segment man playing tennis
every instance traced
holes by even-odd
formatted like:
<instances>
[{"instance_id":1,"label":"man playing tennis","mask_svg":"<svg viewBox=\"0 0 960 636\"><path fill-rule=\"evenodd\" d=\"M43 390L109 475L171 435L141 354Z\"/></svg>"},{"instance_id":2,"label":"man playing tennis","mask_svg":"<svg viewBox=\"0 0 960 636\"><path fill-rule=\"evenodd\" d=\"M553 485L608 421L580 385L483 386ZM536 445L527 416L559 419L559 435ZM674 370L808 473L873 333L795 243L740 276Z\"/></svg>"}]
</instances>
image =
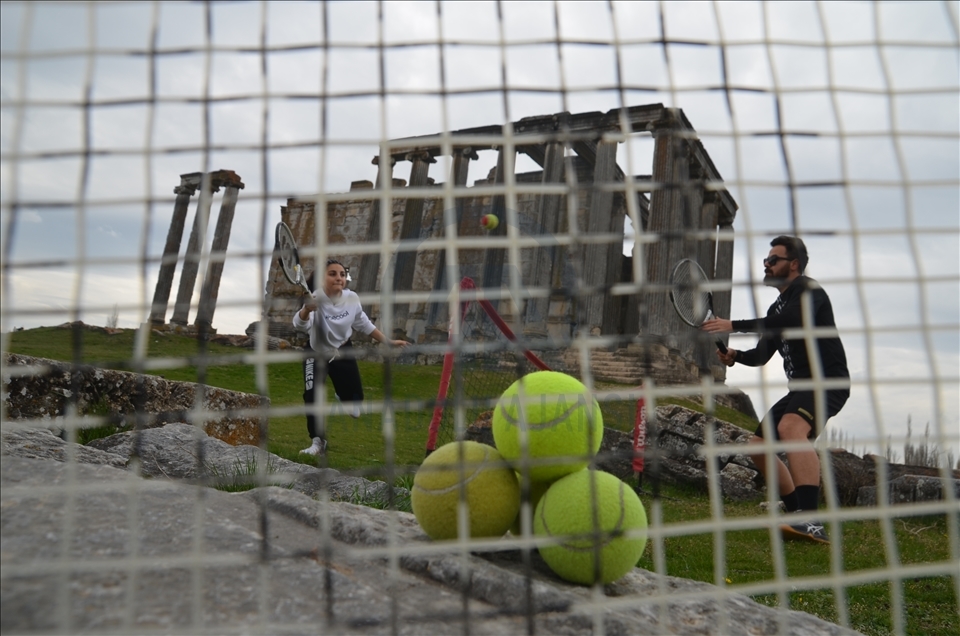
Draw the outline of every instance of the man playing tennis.
<instances>
[{"instance_id":1,"label":"man playing tennis","mask_svg":"<svg viewBox=\"0 0 960 636\"><path fill-rule=\"evenodd\" d=\"M775 439L805 446L786 451L790 469L774 455L780 494L788 512L794 513L796 520L780 526L784 538L829 543L829 538L822 523L815 519L820 496L820 461L812 443L822 430L827 420L839 412L849 397L849 375L844 348L835 331L835 322L831 303L826 293L815 280L803 275L808 259L806 247L800 238L780 235L772 241L768 257L764 259L764 284L779 289L779 296L769 309L765 318L737 321L714 319L704 322L702 330L714 334L735 332L760 333L760 339L755 349L742 352L729 347L726 353L718 351L717 356L728 367L738 363L755 367L767 364L775 350L780 352L789 387L789 393L774 405L765 418ZM761 474L767 477L766 451L762 450L765 423L761 423L751 441L758 452L749 454ZM833 334L816 336L816 351L809 350L802 334L781 335L785 331L809 327L832 330ZM825 390L811 387L808 380L825 380L832 385ZM804 314L812 317L813 325L804 324ZM800 383L808 385L799 387L790 385ZM813 367L819 358L819 368Z\"/></svg>"}]
</instances>

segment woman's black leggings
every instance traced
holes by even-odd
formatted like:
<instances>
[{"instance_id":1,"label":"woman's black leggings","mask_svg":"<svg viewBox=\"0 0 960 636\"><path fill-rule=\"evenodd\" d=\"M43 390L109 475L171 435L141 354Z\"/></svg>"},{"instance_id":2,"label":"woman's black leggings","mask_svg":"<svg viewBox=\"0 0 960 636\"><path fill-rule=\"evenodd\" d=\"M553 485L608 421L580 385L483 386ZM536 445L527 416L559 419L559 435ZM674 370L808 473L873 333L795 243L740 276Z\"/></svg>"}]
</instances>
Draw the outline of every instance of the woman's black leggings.
<instances>
[{"instance_id":1,"label":"woman's black leggings","mask_svg":"<svg viewBox=\"0 0 960 636\"><path fill-rule=\"evenodd\" d=\"M328 362L322 357L313 357L305 359L303 364L304 378L304 388L303 399L308 408L306 416L308 433L311 438L319 437L326 440L325 425L321 420L318 424L316 415L308 407L316 403L316 391L325 386L325 380L329 375L336 393L342 403L363 401L364 397L359 368L355 359L352 355L352 344L349 340L340 347L339 354L333 361Z\"/></svg>"}]
</instances>

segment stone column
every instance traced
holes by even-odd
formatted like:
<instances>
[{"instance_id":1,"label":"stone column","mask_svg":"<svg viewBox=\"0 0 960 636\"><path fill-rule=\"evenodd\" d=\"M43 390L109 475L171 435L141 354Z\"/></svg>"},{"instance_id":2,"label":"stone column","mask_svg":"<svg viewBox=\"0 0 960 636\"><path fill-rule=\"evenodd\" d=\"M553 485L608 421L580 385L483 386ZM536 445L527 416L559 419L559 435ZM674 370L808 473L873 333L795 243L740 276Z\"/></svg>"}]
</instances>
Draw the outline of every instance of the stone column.
<instances>
[{"instance_id":1,"label":"stone column","mask_svg":"<svg viewBox=\"0 0 960 636\"><path fill-rule=\"evenodd\" d=\"M537 291L549 290L553 288L555 269L563 265L559 262L560 246L541 246L534 250L531 284ZM549 239L554 239L558 235L562 195L539 194L537 205L537 224L540 234ZM529 337L543 338L548 335L547 322L549 315L550 297L531 299L526 302L524 322L524 334ZM542 181L544 185L564 184L564 143L552 142L545 145Z\"/></svg>"},{"instance_id":2,"label":"stone column","mask_svg":"<svg viewBox=\"0 0 960 636\"><path fill-rule=\"evenodd\" d=\"M715 279L715 265L717 250L717 245L715 234L718 224L718 218L716 198L712 192L704 195L699 218L699 228L703 231L711 231L711 237L704 237L697 241L697 261L710 279Z\"/></svg>"},{"instance_id":3,"label":"stone column","mask_svg":"<svg viewBox=\"0 0 960 636\"><path fill-rule=\"evenodd\" d=\"M730 283L732 279L734 246L732 224L721 224L719 228L720 238L717 247L716 269L714 276L715 280ZM716 291L713 298L714 308L717 316L730 319L732 290Z\"/></svg>"},{"instance_id":4,"label":"stone column","mask_svg":"<svg viewBox=\"0 0 960 636\"><path fill-rule=\"evenodd\" d=\"M469 147L454 149L451 180L455 188L462 188L467 186L470 161L479 158L475 151ZM446 249L441 249L437 261L433 288L438 298L446 298L450 290L448 283ZM427 320L428 326L446 331L449 318L449 305L445 300L431 303ZM464 203L467 195L454 193L455 217L455 228L446 228L447 231L453 231L456 235L460 235L463 218Z\"/></svg>"},{"instance_id":5,"label":"stone column","mask_svg":"<svg viewBox=\"0 0 960 636\"><path fill-rule=\"evenodd\" d=\"M219 171L216 178L225 188L211 249L210 259L203 280L199 305L195 323L198 328L207 332L212 332L212 323L218 296L218 292L234 217L239 190L245 187L237 174L231 171Z\"/></svg>"},{"instance_id":6,"label":"stone column","mask_svg":"<svg viewBox=\"0 0 960 636\"><path fill-rule=\"evenodd\" d=\"M213 185L213 173L208 173L203 176L202 186L199 197L196 215L189 240L181 273L180 283L171 323L183 326L187 325L190 306L194 287L199 269L199 263L210 213L213 193L218 191L220 187Z\"/></svg>"},{"instance_id":7,"label":"stone column","mask_svg":"<svg viewBox=\"0 0 960 636\"><path fill-rule=\"evenodd\" d=\"M481 285L483 289L499 291L502 285L503 271L506 250L502 248L485 248ZM496 229L488 233L489 236L502 237L506 235L507 225L505 210L505 195L497 194L492 197L491 213L497 216L500 222ZM502 186L505 182L506 150L502 145L499 149L494 184ZM495 299L490 300L495 309L499 307L499 301ZM509 162L515 166L515 150L513 160Z\"/></svg>"},{"instance_id":8,"label":"stone column","mask_svg":"<svg viewBox=\"0 0 960 636\"><path fill-rule=\"evenodd\" d=\"M401 244L419 240L423 219L424 198L406 198L403 220L399 238ZM417 257L417 251L397 251L392 291L412 291ZM412 153L406 157L412 164L409 184L410 188L424 188L428 183L429 164L436 162L428 152ZM406 331L405 324L409 311L409 304L401 303L394 306L394 326Z\"/></svg>"},{"instance_id":9,"label":"stone column","mask_svg":"<svg viewBox=\"0 0 960 636\"><path fill-rule=\"evenodd\" d=\"M651 195L650 215L647 233L659 236L658 240L646 247L648 284L654 289L646 293L647 321L647 332L653 342L660 342L675 350L678 346L677 334L683 324L676 315L668 295L669 279L674 266L683 256L682 236L683 224L683 185L687 178L687 164L684 140L677 135L672 126L655 131L655 140L653 170L653 181L657 188Z\"/></svg>"},{"instance_id":10,"label":"stone column","mask_svg":"<svg viewBox=\"0 0 960 636\"><path fill-rule=\"evenodd\" d=\"M646 248L642 241L648 229L650 212L649 199L640 192L636 192L635 197L638 214L638 222L633 229L636 242L636 249L632 251L629 259L624 258L624 279L638 285L636 290L625 298L626 307L624 314L624 335L628 337L636 337L647 332L640 328L641 312L646 312L646 307L641 301L640 295L646 280ZM635 258L642 259L641 277L636 279L633 265ZM644 181L649 181L650 177L638 175L633 178L636 185L641 185ZM646 323L646 316L642 318ZM626 211L626 199L624 205Z\"/></svg>"},{"instance_id":11,"label":"stone column","mask_svg":"<svg viewBox=\"0 0 960 636\"><path fill-rule=\"evenodd\" d=\"M719 239L717 245L717 253L714 280L729 283L732 279L734 245L732 224L721 224L719 228ZM717 316L725 318L730 318L732 290L714 291L713 297L714 309ZM727 366L717 363L714 368L715 379L721 382L725 381ZM730 340L726 335L723 339L725 343Z\"/></svg>"},{"instance_id":12,"label":"stone column","mask_svg":"<svg viewBox=\"0 0 960 636\"><path fill-rule=\"evenodd\" d=\"M619 280L620 268L611 268L611 250L614 255L622 254L622 238L619 242L609 243L589 243L584 246L583 276L586 287L585 294L581 299L583 310L583 319L580 324L592 335L599 335L603 330L608 295L603 289L608 285ZM612 230L614 192L603 188L615 182L617 167L616 160L617 142L600 142L597 146L596 161L594 167L593 185L587 222L587 235L609 234Z\"/></svg>"},{"instance_id":13,"label":"stone column","mask_svg":"<svg viewBox=\"0 0 960 636\"><path fill-rule=\"evenodd\" d=\"M378 166L377 180L372 194L375 198L371 201L371 215L365 239L368 243L380 243L381 203L379 196L388 183L392 184L393 168L396 162L391 156L374 156L372 163ZM362 254L357 280L356 291L362 292L375 292L380 266L380 252Z\"/></svg>"},{"instance_id":14,"label":"stone column","mask_svg":"<svg viewBox=\"0 0 960 636\"><path fill-rule=\"evenodd\" d=\"M700 212L697 216L697 228L702 232L709 232L709 236L704 235L695 241L695 258L709 279L714 281L715 275L717 215L717 207L715 201L715 193L706 193L703 188L703 183L702 179L697 182L697 192L687 195L693 206L700 202ZM713 373L709 370L719 365L715 352L716 348L715 338L699 332L696 350L697 360L701 373ZM691 174L702 174L699 166L690 165Z\"/></svg>"},{"instance_id":15,"label":"stone column","mask_svg":"<svg viewBox=\"0 0 960 636\"><path fill-rule=\"evenodd\" d=\"M150 322L155 325L164 325L174 275L176 268L186 218L191 198L201 184L202 172L181 174L181 184L173 189L177 196L162 258L150 315Z\"/></svg>"},{"instance_id":16,"label":"stone column","mask_svg":"<svg viewBox=\"0 0 960 636\"><path fill-rule=\"evenodd\" d=\"M711 208L704 206L703 167L692 153L692 144L697 142L684 142L683 150L686 161L686 177L681 184L682 208L682 258L688 258L697 262L704 271L708 279L712 280L713 276L715 256L714 240L712 236L716 229L716 218L708 219ZM682 354L695 362L701 374L708 373L711 365L716 362L714 339L684 323L679 333L680 349ZM712 233L709 237L700 235L707 232Z\"/></svg>"}]
</instances>

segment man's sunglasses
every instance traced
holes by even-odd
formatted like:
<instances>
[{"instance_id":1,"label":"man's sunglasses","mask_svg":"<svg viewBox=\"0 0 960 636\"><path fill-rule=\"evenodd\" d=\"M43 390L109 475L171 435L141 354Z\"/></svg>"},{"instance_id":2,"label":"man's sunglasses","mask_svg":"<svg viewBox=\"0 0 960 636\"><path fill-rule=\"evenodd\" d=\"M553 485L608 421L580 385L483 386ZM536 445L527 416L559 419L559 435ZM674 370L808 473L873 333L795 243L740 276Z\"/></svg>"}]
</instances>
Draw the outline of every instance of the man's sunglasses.
<instances>
[{"instance_id":1,"label":"man's sunglasses","mask_svg":"<svg viewBox=\"0 0 960 636\"><path fill-rule=\"evenodd\" d=\"M783 257L778 255L774 255L763 259L763 265L769 267L775 266L779 262L782 260L786 261L793 260L787 257Z\"/></svg>"}]
</instances>

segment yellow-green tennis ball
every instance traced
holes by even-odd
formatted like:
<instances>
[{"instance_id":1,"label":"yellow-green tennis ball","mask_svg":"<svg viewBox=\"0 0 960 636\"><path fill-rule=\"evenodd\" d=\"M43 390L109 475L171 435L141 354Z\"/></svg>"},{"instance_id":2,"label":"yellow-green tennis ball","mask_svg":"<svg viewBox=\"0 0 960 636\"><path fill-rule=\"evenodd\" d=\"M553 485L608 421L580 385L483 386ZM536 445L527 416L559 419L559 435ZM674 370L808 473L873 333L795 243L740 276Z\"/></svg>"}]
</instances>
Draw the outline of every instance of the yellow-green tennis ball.
<instances>
[{"instance_id":1,"label":"yellow-green tennis ball","mask_svg":"<svg viewBox=\"0 0 960 636\"><path fill-rule=\"evenodd\" d=\"M424 531L434 540L452 539L458 537L458 504L461 494L461 484L465 485L470 537L498 537L504 535L516 517L520 506L520 492L516 474L506 463L499 452L491 446L470 441L449 443L436 450L422 463L415 476L411 496L413 512Z\"/></svg>"},{"instance_id":2,"label":"yellow-green tennis ball","mask_svg":"<svg viewBox=\"0 0 960 636\"><path fill-rule=\"evenodd\" d=\"M531 459L530 478L535 481L551 481L586 467L590 457L599 450L603 434L603 421L599 405L579 380L563 373L548 371L539 371L520 378L502 394L494 411L492 425L495 443L501 454L508 460L519 460L523 454L521 431L526 431L527 443L527 457Z\"/></svg>"},{"instance_id":3,"label":"yellow-green tennis ball","mask_svg":"<svg viewBox=\"0 0 960 636\"><path fill-rule=\"evenodd\" d=\"M491 231L497 228L499 224L499 220L497 216L493 214L485 214L481 219L481 223L482 227L486 230Z\"/></svg>"},{"instance_id":4,"label":"yellow-green tennis ball","mask_svg":"<svg viewBox=\"0 0 960 636\"><path fill-rule=\"evenodd\" d=\"M541 546L539 551L544 560L557 575L570 582L591 585L598 579L604 584L616 581L633 568L643 553L646 543L647 517L641 501L633 490L613 475L601 471L583 470L558 480L550 487L538 504L534 518L534 535L560 539L561 543ZM598 546L599 547L599 573L595 567Z\"/></svg>"}]
</instances>

